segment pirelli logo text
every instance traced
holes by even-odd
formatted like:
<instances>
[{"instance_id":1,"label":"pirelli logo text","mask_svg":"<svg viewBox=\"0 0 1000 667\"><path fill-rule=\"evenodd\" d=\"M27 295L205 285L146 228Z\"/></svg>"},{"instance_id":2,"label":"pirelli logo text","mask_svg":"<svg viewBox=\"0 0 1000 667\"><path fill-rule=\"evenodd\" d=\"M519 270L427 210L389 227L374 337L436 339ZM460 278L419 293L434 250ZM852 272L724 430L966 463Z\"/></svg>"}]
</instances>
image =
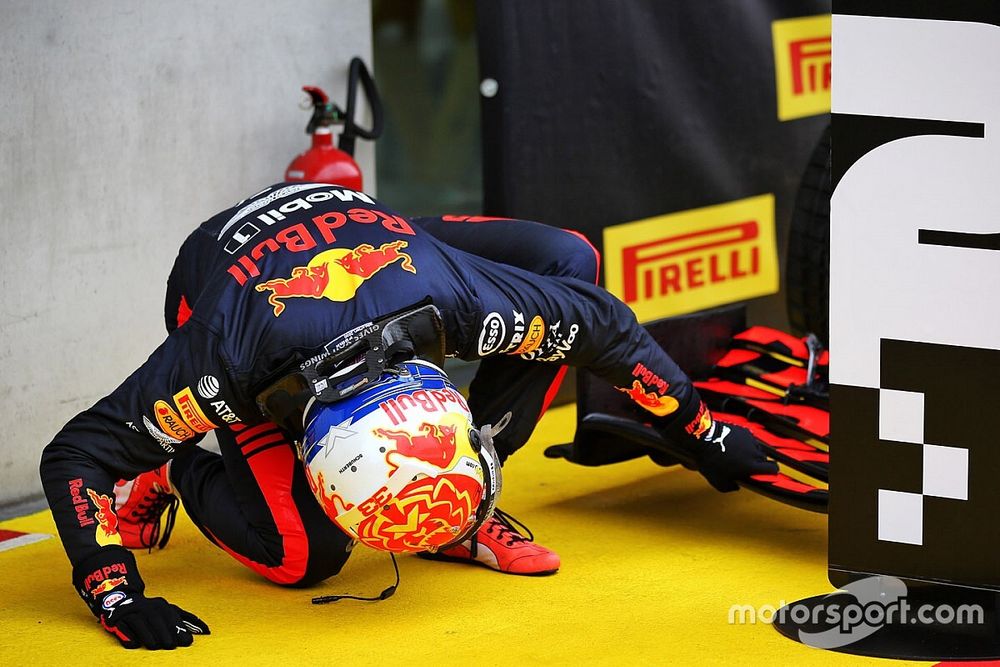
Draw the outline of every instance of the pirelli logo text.
<instances>
[{"instance_id":1,"label":"pirelli logo text","mask_svg":"<svg viewBox=\"0 0 1000 667\"><path fill-rule=\"evenodd\" d=\"M199 405L190 387L186 387L173 395L174 406L165 400L158 400L154 403L153 410L159 429L144 415L143 419L148 432L168 453L173 453L176 445L201 433L205 433L216 428L216 424L211 421ZM218 416L228 423L239 420L223 401L212 402ZM204 376L199 384L199 390L214 396L218 394L218 382L214 377Z\"/></svg>"},{"instance_id":2,"label":"pirelli logo text","mask_svg":"<svg viewBox=\"0 0 1000 667\"><path fill-rule=\"evenodd\" d=\"M184 389L173 396L175 404L179 411L181 417L187 425L197 433L204 433L215 429L216 425L210 421L198 404L193 393L189 387L185 387Z\"/></svg>"},{"instance_id":3,"label":"pirelli logo text","mask_svg":"<svg viewBox=\"0 0 1000 667\"><path fill-rule=\"evenodd\" d=\"M783 121L830 112L831 70L831 15L818 15L806 17L778 20L772 23L772 34L774 50L778 117Z\"/></svg>"},{"instance_id":4,"label":"pirelli logo text","mask_svg":"<svg viewBox=\"0 0 1000 667\"><path fill-rule=\"evenodd\" d=\"M760 248L755 242L760 238L760 224L753 219L729 225L669 237L622 248L623 280L623 300L629 303L680 293L687 289L693 289L759 274Z\"/></svg>"},{"instance_id":5,"label":"pirelli logo text","mask_svg":"<svg viewBox=\"0 0 1000 667\"><path fill-rule=\"evenodd\" d=\"M769 194L708 207L675 213L606 228L604 232L604 249L607 260L606 287L632 308L640 321L649 321L776 292L778 288L778 267L775 237L773 196Z\"/></svg>"}]
</instances>

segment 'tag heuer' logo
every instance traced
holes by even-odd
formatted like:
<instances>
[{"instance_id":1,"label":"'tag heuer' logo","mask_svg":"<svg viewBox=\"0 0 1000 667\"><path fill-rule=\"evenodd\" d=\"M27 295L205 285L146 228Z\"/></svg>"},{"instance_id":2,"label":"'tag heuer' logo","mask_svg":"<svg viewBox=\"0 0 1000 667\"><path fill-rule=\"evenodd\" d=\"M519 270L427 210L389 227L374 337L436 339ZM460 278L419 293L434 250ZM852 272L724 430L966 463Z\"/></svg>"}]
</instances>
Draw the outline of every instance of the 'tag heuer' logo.
<instances>
[{"instance_id":1,"label":"'tag heuer' logo","mask_svg":"<svg viewBox=\"0 0 1000 667\"><path fill-rule=\"evenodd\" d=\"M807 17L778 20L772 23L772 32L775 60L778 112L781 121L830 112L831 64L831 15L818 15Z\"/></svg>"},{"instance_id":2,"label":"'tag heuer' logo","mask_svg":"<svg viewBox=\"0 0 1000 667\"><path fill-rule=\"evenodd\" d=\"M778 290L778 266L775 235L773 195L768 194L718 205L675 213L606 228L604 232L604 253L607 260L606 283L608 289L631 307L640 321L649 321L773 293Z\"/></svg>"}]
</instances>

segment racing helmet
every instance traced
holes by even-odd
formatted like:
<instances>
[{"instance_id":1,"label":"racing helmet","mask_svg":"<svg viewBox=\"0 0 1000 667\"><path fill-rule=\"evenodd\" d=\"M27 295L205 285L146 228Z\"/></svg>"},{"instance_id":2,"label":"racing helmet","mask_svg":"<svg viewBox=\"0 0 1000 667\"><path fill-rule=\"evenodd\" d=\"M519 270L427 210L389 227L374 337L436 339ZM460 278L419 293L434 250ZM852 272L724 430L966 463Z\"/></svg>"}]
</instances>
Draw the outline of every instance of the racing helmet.
<instances>
[{"instance_id":1,"label":"racing helmet","mask_svg":"<svg viewBox=\"0 0 1000 667\"><path fill-rule=\"evenodd\" d=\"M349 536L372 548L396 553L434 551L452 546L470 537L493 513L501 486L500 464L492 445L492 434L504 427L476 429L465 399L439 367L425 360L415 358L384 367L379 378L354 393L334 402L311 399L304 409L304 434L298 444L310 487L326 514Z\"/></svg>"}]
</instances>

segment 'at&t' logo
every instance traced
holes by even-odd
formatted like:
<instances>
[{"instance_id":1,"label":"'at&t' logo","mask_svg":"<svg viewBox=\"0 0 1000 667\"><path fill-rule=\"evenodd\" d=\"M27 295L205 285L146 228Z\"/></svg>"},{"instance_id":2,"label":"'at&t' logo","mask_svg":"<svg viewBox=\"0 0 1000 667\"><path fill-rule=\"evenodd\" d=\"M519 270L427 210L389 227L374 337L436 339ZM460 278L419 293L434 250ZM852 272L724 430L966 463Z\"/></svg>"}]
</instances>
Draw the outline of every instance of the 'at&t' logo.
<instances>
[{"instance_id":1,"label":"'at&t' logo","mask_svg":"<svg viewBox=\"0 0 1000 667\"><path fill-rule=\"evenodd\" d=\"M778 266L774 225L774 197L770 194L707 207L604 228L604 245L607 262L606 287L632 308L639 320L648 321L776 292L778 288Z\"/></svg>"},{"instance_id":2,"label":"'at&t' logo","mask_svg":"<svg viewBox=\"0 0 1000 667\"><path fill-rule=\"evenodd\" d=\"M772 26L777 94L778 118L782 121L829 112L831 107L831 19L830 14L773 21Z\"/></svg>"}]
</instances>

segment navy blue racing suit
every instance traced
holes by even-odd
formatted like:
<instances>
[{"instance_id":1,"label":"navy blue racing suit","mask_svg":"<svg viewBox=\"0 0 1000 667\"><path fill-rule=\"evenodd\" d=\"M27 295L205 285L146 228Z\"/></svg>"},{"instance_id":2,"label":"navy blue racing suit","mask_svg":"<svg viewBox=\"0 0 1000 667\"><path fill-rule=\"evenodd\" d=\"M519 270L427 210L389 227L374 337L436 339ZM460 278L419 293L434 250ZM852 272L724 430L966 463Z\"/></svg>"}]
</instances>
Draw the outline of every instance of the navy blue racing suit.
<instances>
[{"instance_id":1,"label":"navy blue racing suit","mask_svg":"<svg viewBox=\"0 0 1000 667\"><path fill-rule=\"evenodd\" d=\"M283 183L268 188L203 222L183 244L168 283L165 316L169 335L147 360L111 394L71 420L45 449L41 463L42 481L82 598L90 573L110 567L115 574L135 571L134 558L115 538L113 511L107 511L116 480L129 479L171 461L171 478L189 516L209 539L256 572L281 585L309 585L337 573L349 555L350 541L325 515L310 491L290 438L260 413L254 399L262 389L337 336L358 325L430 298L443 315L448 355L482 362L470 389L469 404L477 424L496 423L509 409L515 418L496 440L502 458L525 443L552 396L565 365L584 367L628 393L660 423L695 429L704 409L688 378L650 337L623 303L596 285L599 258L594 248L579 234L524 221L469 217L405 218L363 193L321 183ZM217 434L221 455L194 446L210 430Z\"/></svg>"}]
</instances>

